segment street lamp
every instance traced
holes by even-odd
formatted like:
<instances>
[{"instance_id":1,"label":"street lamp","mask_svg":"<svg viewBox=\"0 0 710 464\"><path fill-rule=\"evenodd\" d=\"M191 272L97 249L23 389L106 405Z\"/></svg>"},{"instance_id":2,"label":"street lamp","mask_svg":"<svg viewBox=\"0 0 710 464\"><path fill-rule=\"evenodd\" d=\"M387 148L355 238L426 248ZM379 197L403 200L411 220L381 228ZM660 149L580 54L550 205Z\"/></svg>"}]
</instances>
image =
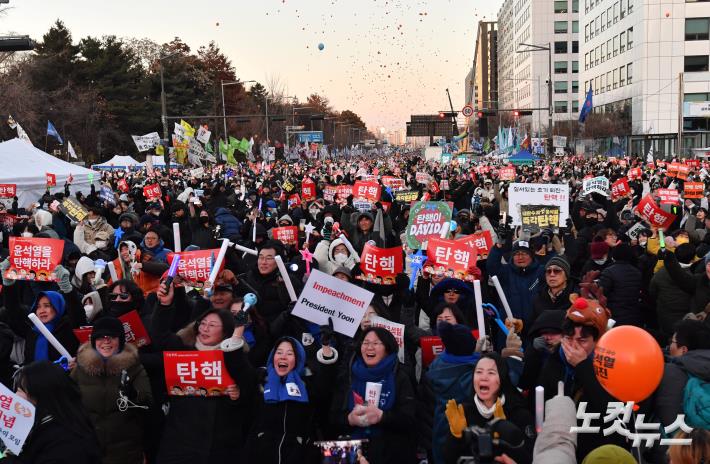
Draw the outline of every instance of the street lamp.
<instances>
[{"instance_id":1,"label":"street lamp","mask_svg":"<svg viewBox=\"0 0 710 464\"><path fill-rule=\"evenodd\" d=\"M179 50L178 52L174 52L168 55L158 57L159 66L160 74L161 96L161 117L163 128L163 139L166 140L168 139L168 127L167 122L166 103L166 99L164 87L163 59L164 60L180 54Z\"/></svg>"},{"instance_id":2,"label":"street lamp","mask_svg":"<svg viewBox=\"0 0 710 464\"><path fill-rule=\"evenodd\" d=\"M553 113L552 90L552 47L550 42L547 47L531 44L520 43L515 53L520 53L542 51L548 51L548 133L550 152L552 148L552 117ZM522 50L519 48L524 47Z\"/></svg>"}]
</instances>

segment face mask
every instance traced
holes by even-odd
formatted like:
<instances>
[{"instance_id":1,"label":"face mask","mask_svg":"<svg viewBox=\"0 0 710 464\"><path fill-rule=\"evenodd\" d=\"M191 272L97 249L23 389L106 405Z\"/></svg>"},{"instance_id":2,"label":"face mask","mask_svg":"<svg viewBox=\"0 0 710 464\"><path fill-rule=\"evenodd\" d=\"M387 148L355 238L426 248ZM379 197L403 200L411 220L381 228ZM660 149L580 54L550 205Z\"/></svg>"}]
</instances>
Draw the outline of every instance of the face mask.
<instances>
[{"instance_id":1,"label":"face mask","mask_svg":"<svg viewBox=\"0 0 710 464\"><path fill-rule=\"evenodd\" d=\"M94 308L95 307L91 304L86 304L88 305L84 305L84 309L86 314L87 320L90 319L91 314L92 315Z\"/></svg>"},{"instance_id":2,"label":"face mask","mask_svg":"<svg viewBox=\"0 0 710 464\"><path fill-rule=\"evenodd\" d=\"M153 216L158 217L160 216L160 211L156 211L154 210L149 213L153 215Z\"/></svg>"},{"instance_id":3,"label":"face mask","mask_svg":"<svg viewBox=\"0 0 710 464\"><path fill-rule=\"evenodd\" d=\"M644 247L646 247L647 243L647 239L641 239L643 240L639 240L639 246Z\"/></svg>"},{"instance_id":4,"label":"face mask","mask_svg":"<svg viewBox=\"0 0 710 464\"><path fill-rule=\"evenodd\" d=\"M320 210L317 208L310 208L309 211L310 215L315 218L319 214Z\"/></svg>"},{"instance_id":5,"label":"face mask","mask_svg":"<svg viewBox=\"0 0 710 464\"><path fill-rule=\"evenodd\" d=\"M119 317L129 312L133 309L133 302L121 301L114 301L110 303L110 314L115 317Z\"/></svg>"},{"instance_id":6,"label":"face mask","mask_svg":"<svg viewBox=\"0 0 710 464\"><path fill-rule=\"evenodd\" d=\"M107 242L105 241L95 241L95 246L99 248L105 248L107 244Z\"/></svg>"},{"instance_id":7,"label":"face mask","mask_svg":"<svg viewBox=\"0 0 710 464\"><path fill-rule=\"evenodd\" d=\"M346 254L342 253L338 253L334 255L334 261L338 264L343 264L347 261L348 257Z\"/></svg>"},{"instance_id":8,"label":"face mask","mask_svg":"<svg viewBox=\"0 0 710 464\"><path fill-rule=\"evenodd\" d=\"M209 217L207 216L200 216L199 218L199 222L202 224L207 224L209 221Z\"/></svg>"},{"instance_id":9,"label":"face mask","mask_svg":"<svg viewBox=\"0 0 710 464\"><path fill-rule=\"evenodd\" d=\"M603 258L601 259L597 259L593 260L596 264L601 265L602 265L606 262L607 258Z\"/></svg>"},{"instance_id":10,"label":"face mask","mask_svg":"<svg viewBox=\"0 0 710 464\"><path fill-rule=\"evenodd\" d=\"M88 223L91 225L97 224L95 223L99 220L97 219L88 219Z\"/></svg>"},{"instance_id":11,"label":"face mask","mask_svg":"<svg viewBox=\"0 0 710 464\"><path fill-rule=\"evenodd\" d=\"M28 237L26 238L33 237L33 234L30 232L22 232L21 235L23 237Z\"/></svg>"}]
</instances>

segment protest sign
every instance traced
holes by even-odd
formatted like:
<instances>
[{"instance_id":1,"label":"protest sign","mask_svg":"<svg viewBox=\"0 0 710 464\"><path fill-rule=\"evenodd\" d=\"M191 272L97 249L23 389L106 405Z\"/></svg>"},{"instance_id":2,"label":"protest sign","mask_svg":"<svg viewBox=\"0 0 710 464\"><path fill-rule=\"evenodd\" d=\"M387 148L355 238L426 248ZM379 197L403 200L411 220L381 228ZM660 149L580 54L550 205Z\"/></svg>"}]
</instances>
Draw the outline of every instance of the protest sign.
<instances>
[{"instance_id":1,"label":"protest sign","mask_svg":"<svg viewBox=\"0 0 710 464\"><path fill-rule=\"evenodd\" d=\"M351 185L340 185L338 186L337 187L337 199L343 201L344 201L350 196L353 194L353 186Z\"/></svg>"},{"instance_id":2,"label":"protest sign","mask_svg":"<svg viewBox=\"0 0 710 464\"><path fill-rule=\"evenodd\" d=\"M602 176L598 176L590 179L585 179L583 182L582 195L587 195L593 193L598 193L604 196L609 196L609 181L606 177Z\"/></svg>"},{"instance_id":3,"label":"protest sign","mask_svg":"<svg viewBox=\"0 0 710 464\"><path fill-rule=\"evenodd\" d=\"M314 181L309 178L305 178L302 182L301 187L301 196L303 201L311 201L316 199L316 185Z\"/></svg>"},{"instance_id":4,"label":"protest sign","mask_svg":"<svg viewBox=\"0 0 710 464\"><path fill-rule=\"evenodd\" d=\"M364 247L360 258L362 274L357 276L358 279L374 283L388 285L394 285L396 275L402 272L403 266L402 247L380 248L368 243Z\"/></svg>"},{"instance_id":5,"label":"protest sign","mask_svg":"<svg viewBox=\"0 0 710 464\"><path fill-rule=\"evenodd\" d=\"M160 141L160 137L157 132L153 132L142 136L136 136L132 135L132 138L139 152L147 151L159 145Z\"/></svg>"},{"instance_id":6,"label":"protest sign","mask_svg":"<svg viewBox=\"0 0 710 464\"><path fill-rule=\"evenodd\" d=\"M373 293L362 288L336 278L317 270L313 269L291 314L319 325L327 325L329 316L333 320L334 330L349 337L353 337L358 328L364 314L374 295Z\"/></svg>"},{"instance_id":7,"label":"protest sign","mask_svg":"<svg viewBox=\"0 0 710 464\"><path fill-rule=\"evenodd\" d=\"M394 322L378 316L371 316L370 319L371 326L384 328L390 332L394 337L398 345L398 357L400 362L404 362L404 332L405 328L404 324Z\"/></svg>"},{"instance_id":8,"label":"protest sign","mask_svg":"<svg viewBox=\"0 0 710 464\"><path fill-rule=\"evenodd\" d=\"M168 396L224 396L228 386L236 384L227 371L223 351L219 350L208 350L204 351L163 351L164 370Z\"/></svg>"},{"instance_id":9,"label":"protest sign","mask_svg":"<svg viewBox=\"0 0 710 464\"><path fill-rule=\"evenodd\" d=\"M146 329L137 311L133 310L117 318L122 322L127 343L132 343L138 347L149 346L151 341ZM81 344L89 342L93 327L87 326L72 330L75 336Z\"/></svg>"},{"instance_id":10,"label":"protest sign","mask_svg":"<svg viewBox=\"0 0 710 464\"><path fill-rule=\"evenodd\" d=\"M636 209L636 214L643 218L651 225L664 229L668 228L673 222L676 216L663 210L658 206L656 204L650 194L648 194L641 200Z\"/></svg>"},{"instance_id":11,"label":"protest sign","mask_svg":"<svg viewBox=\"0 0 710 464\"><path fill-rule=\"evenodd\" d=\"M703 198L704 190L704 182L684 182L684 197L687 199L698 199Z\"/></svg>"},{"instance_id":12,"label":"protest sign","mask_svg":"<svg viewBox=\"0 0 710 464\"><path fill-rule=\"evenodd\" d=\"M509 209L508 213L512 219L513 225L522 225L521 212L521 205L538 205L559 206L559 211L558 224L554 225L563 228L569 215L569 186L565 184L533 184L513 183L508 187L509 201Z\"/></svg>"},{"instance_id":13,"label":"protest sign","mask_svg":"<svg viewBox=\"0 0 710 464\"><path fill-rule=\"evenodd\" d=\"M427 260L423 269L429 274L454 278L462 280L471 281L475 280L474 276L469 270L475 266L477 255L477 249L469 245L469 242L465 242L453 240L437 238L431 238L428 243L427 254Z\"/></svg>"},{"instance_id":14,"label":"protest sign","mask_svg":"<svg viewBox=\"0 0 710 464\"><path fill-rule=\"evenodd\" d=\"M678 165L677 174L677 178L682 180L686 180L688 177L691 167L685 164L680 164Z\"/></svg>"},{"instance_id":15,"label":"protest sign","mask_svg":"<svg viewBox=\"0 0 710 464\"><path fill-rule=\"evenodd\" d=\"M477 260L487 259L489 253L493 245L492 237L489 230L485 230L479 232L461 237L456 239L457 242L463 243L470 247L476 248L477 252Z\"/></svg>"},{"instance_id":16,"label":"protest sign","mask_svg":"<svg viewBox=\"0 0 710 464\"><path fill-rule=\"evenodd\" d=\"M208 130L207 126L200 126L197 132L196 139L200 142L204 144L208 143L211 135L211 131Z\"/></svg>"},{"instance_id":17,"label":"protest sign","mask_svg":"<svg viewBox=\"0 0 710 464\"><path fill-rule=\"evenodd\" d=\"M278 240L287 245L298 245L298 226L287 226L285 227L278 227L271 229L273 239Z\"/></svg>"},{"instance_id":18,"label":"protest sign","mask_svg":"<svg viewBox=\"0 0 710 464\"><path fill-rule=\"evenodd\" d=\"M394 192L394 194L396 201L404 203L409 203L417 200L420 192L413 190L401 190Z\"/></svg>"},{"instance_id":19,"label":"protest sign","mask_svg":"<svg viewBox=\"0 0 710 464\"><path fill-rule=\"evenodd\" d=\"M658 189L658 194L660 198L660 204L664 205L665 204L671 205L680 203L680 196L679 192L675 189Z\"/></svg>"},{"instance_id":20,"label":"protest sign","mask_svg":"<svg viewBox=\"0 0 710 464\"><path fill-rule=\"evenodd\" d=\"M293 206L297 206L301 205L301 199L298 193L291 195L288 198L287 203L289 207Z\"/></svg>"},{"instance_id":21,"label":"protest sign","mask_svg":"<svg viewBox=\"0 0 710 464\"><path fill-rule=\"evenodd\" d=\"M186 252L174 253L169 253L167 259L169 264L172 264L175 254L180 254L180 261L178 265L178 276L184 280L187 286L199 288L203 287L204 283L209 278L213 263L219 253L219 249L206 249ZM224 261L220 266L219 273L224 269Z\"/></svg>"},{"instance_id":22,"label":"protest sign","mask_svg":"<svg viewBox=\"0 0 710 464\"><path fill-rule=\"evenodd\" d=\"M642 174L642 170L639 168L630 168L628 172L628 178L632 179L636 179L641 178ZM623 165L621 166L625 167L625 161Z\"/></svg>"},{"instance_id":23,"label":"protest sign","mask_svg":"<svg viewBox=\"0 0 710 464\"><path fill-rule=\"evenodd\" d=\"M449 184L448 179L442 179L440 183L440 189L446 191L450 190L449 189Z\"/></svg>"},{"instance_id":24,"label":"protest sign","mask_svg":"<svg viewBox=\"0 0 710 464\"><path fill-rule=\"evenodd\" d=\"M282 185L282 189L286 192L290 192L294 189L294 185L288 180L285 180Z\"/></svg>"},{"instance_id":25,"label":"protest sign","mask_svg":"<svg viewBox=\"0 0 710 464\"><path fill-rule=\"evenodd\" d=\"M409 219L406 232L407 238L407 245L412 249L419 249L426 250L427 242L430 238L435 238L440 236L442 226L451 222L453 204L450 202L427 202L422 201L411 203Z\"/></svg>"},{"instance_id":26,"label":"protest sign","mask_svg":"<svg viewBox=\"0 0 710 464\"><path fill-rule=\"evenodd\" d=\"M39 238L31 237L9 237L9 258L10 265L5 274L6 278L14 280L49 281L56 281L55 269L61 263L64 245L64 241L60 239Z\"/></svg>"},{"instance_id":27,"label":"protest sign","mask_svg":"<svg viewBox=\"0 0 710 464\"><path fill-rule=\"evenodd\" d=\"M77 201L70 197L66 197L59 206L60 211L61 211L71 220L75 222L80 222L85 219L88 215L88 211Z\"/></svg>"},{"instance_id":28,"label":"protest sign","mask_svg":"<svg viewBox=\"0 0 710 464\"><path fill-rule=\"evenodd\" d=\"M375 182L356 181L353 187L353 197L367 200L368 202L373 203L379 201L381 193L381 188L379 184Z\"/></svg>"},{"instance_id":29,"label":"protest sign","mask_svg":"<svg viewBox=\"0 0 710 464\"><path fill-rule=\"evenodd\" d=\"M560 208L559 206L546 205L521 205L520 209L521 215L521 220L524 230L526 226L537 226L541 229L551 227L556 227L559 222Z\"/></svg>"},{"instance_id":30,"label":"protest sign","mask_svg":"<svg viewBox=\"0 0 710 464\"><path fill-rule=\"evenodd\" d=\"M35 419L35 407L32 403L13 392L4 385L0 383L0 411L1 415L0 426L0 438L4 444L15 456L19 456L26 440L34 425Z\"/></svg>"},{"instance_id":31,"label":"protest sign","mask_svg":"<svg viewBox=\"0 0 710 464\"><path fill-rule=\"evenodd\" d=\"M130 188L125 178L123 178L118 181L117 186L120 191L126 193L124 192L128 192L130 189Z\"/></svg>"},{"instance_id":32,"label":"protest sign","mask_svg":"<svg viewBox=\"0 0 710 464\"><path fill-rule=\"evenodd\" d=\"M405 183L404 179L398 178L391 176L383 176L381 180L382 184L386 187L390 187L393 191L396 190L401 190L405 188Z\"/></svg>"},{"instance_id":33,"label":"protest sign","mask_svg":"<svg viewBox=\"0 0 710 464\"><path fill-rule=\"evenodd\" d=\"M639 235L642 230L646 229L645 225L643 223L639 222L638 222L626 232L626 234L629 238L633 240L635 239L637 240Z\"/></svg>"},{"instance_id":34,"label":"protest sign","mask_svg":"<svg viewBox=\"0 0 710 464\"><path fill-rule=\"evenodd\" d=\"M0 184L0 198L12 198L17 195L16 194L16 184Z\"/></svg>"},{"instance_id":35,"label":"protest sign","mask_svg":"<svg viewBox=\"0 0 710 464\"><path fill-rule=\"evenodd\" d=\"M56 175L52 173L46 173L46 185L47 187L51 187L56 186Z\"/></svg>"},{"instance_id":36,"label":"protest sign","mask_svg":"<svg viewBox=\"0 0 710 464\"><path fill-rule=\"evenodd\" d=\"M100 189L99 198L103 201L108 203L112 205L116 205L116 200L113 191L109 185L103 185Z\"/></svg>"},{"instance_id":37,"label":"protest sign","mask_svg":"<svg viewBox=\"0 0 710 464\"><path fill-rule=\"evenodd\" d=\"M616 181L611 187L611 194L612 200L616 200L616 199L624 197L631 194L631 189L627 178L623 177Z\"/></svg>"},{"instance_id":38,"label":"protest sign","mask_svg":"<svg viewBox=\"0 0 710 464\"><path fill-rule=\"evenodd\" d=\"M667 176L671 177L675 177L677 176L680 165L680 163L676 162L671 162L667 167Z\"/></svg>"},{"instance_id":39,"label":"protest sign","mask_svg":"<svg viewBox=\"0 0 710 464\"><path fill-rule=\"evenodd\" d=\"M373 209L373 203L366 199L360 198L355 198L352 200L353 208L360 212L365 212L370 210Z\"/></svg>"},{"instance_id":40,"label":"protest sign","mask_svg":"<svg viewBox=\"0 0 710 464\"><path fill-rule=\"evenodd\" d=\"M700 168L700 160L698 159L687 159L683 161L685 164L693 169L697 169Z\"/></svg>"},{"instance_id":41,"label":"protest sign","mask_svg":"<svg viewBox=\"0 0 710 464\"><path fill-rule=\"evenodd\" d=\"M431 181L431 177L428 173L424 172L416 172L416 174L415 179L417 183L423 184L427 184Z\"/></svg>"},{"instance_id":42,"label":"protest sign","mask_svg":"<svg viewBox=\"0 0 710 464\"><path fill-rule=\"evenodd\" d=\"M162 195L160 185L156 183L143 187L143 194L146 201L154 201L160 199L161 195Z\"/></svg>"},{"instance_id":43,"label":"protest sign","mask_svg":"<svg viewBox=\"0 0 710 464\"><path fill-rule=\"evenodd\" d=\"M323 199L329 202L334 202L337 194L337 186L328 185L324 187L323 192Z\"/></svg>"},{"instance_id":44,"label":"protest sign","mask_svg":"<svg viewBox=\"0 0 710 464\"><path fill-rule=\"evenodd\" d=\"M200 168L192 169L191 168L190 173L191 177L196 178L198 178L204 176L204 167L198 167Z\"/></svg>"},{"instance_id":45,"label":"protest sign","mask_svg":"<svg viewBox=\"0 0 710 464\"><path fill-rule=\"evenodd\" d=\"M515 167L509 166L510 167L506 167L499 170L499 176L500 180L507 181L509 181L514 180L515 176Z\"/></svg>"}]
</instances>

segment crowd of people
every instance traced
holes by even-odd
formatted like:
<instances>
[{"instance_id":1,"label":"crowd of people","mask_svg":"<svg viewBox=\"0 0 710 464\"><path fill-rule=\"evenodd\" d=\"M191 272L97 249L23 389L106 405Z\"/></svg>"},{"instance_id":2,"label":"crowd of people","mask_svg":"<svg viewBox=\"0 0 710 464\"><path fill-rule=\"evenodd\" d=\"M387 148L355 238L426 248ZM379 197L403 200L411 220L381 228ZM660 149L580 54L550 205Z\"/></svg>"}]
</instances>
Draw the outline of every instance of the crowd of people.
<instances>
[{"instance_id":1,"label":"crowd of people","mask_svg":"<svg viewBox=\"0 0 710 464\"><path fill-rule=\"evenodd\" d=\"M111 200L94 188L84 195L71 186L48 192L31 205L12 204L3 215L0 332L0 382L37 406L35 423L18 457L6 450L7 462L98 463L110 464L260 462L451 463L455 462L544 463L690 463L710 462L710 232L709 195L661 207L676 218L664 231L644 221L635 209L643 197L674 186L681 193L685 181L710 182L706 167L696 166L684 180L673 176L661 164L639 159L564 158L515 168L513 181L499 179L503 164L492 159L427 161L417 152L391 152L342 160L326 159L246 163L192 170L104 171L100 182L116 193ZM637 406L647 421L668 428L684 413L687 426L664 438L691 438L690 445L633 447L634 418L611 433L573 433L571 428L584 422L577 412L580 402L597 418L591 424L604 425L610 403L617 401L600 383L593 365L596 344L612 326L636 325L651 334L666 356L663 377L655 392ZM382 185L381 198L366 209L352 199L325 194L328 186L351 185L362 178L395 177L420 200L452 202L451 237L457 238L488 230L493 246L468 270L481 284L481 302L471 282L411 265L415 251L406 244L410 202L398 200L396 190ZM290 282L298 295L313 268L375 293L353 338L296 316L277 257L285 261ZM569 185L569 218L563 226L523 227L512 225L508 202L509 182ZM164 352L221 350L225 368L234 382L223 394L186 393L165 383ZM10 272L9 248L12 236L63 239L62 263L54 270L55 281L22 280ZM213 250L215 255L225 239L229 241L224 267L204 289L180 277L167 278L173 251ZM383 248L400 247L405 266L393 283L364 280L360 255L367 244ZM587 177L629 178L630 193L618 199L598 192L582 195L582 180ZM513 313L501 328L489 314L480 328L475 305L485 302L504 308L491 280L497 277ZM121 316L137 311L151 341L140 346L126 338ZM33 312L73 357L60 363L61 353L27 318ZM89 212L78 224L55 206L70 196ZM439 336L444 349L428 366L422 360L421 341ZM374 315L405 326L403 349L391 332L370 322ZM285 244L274 237L274 227L298 226L297 241ZM545 421L536 427L535 388L544 386ZM378 402L363 401L372 382L382 385ZM315 197L303 201L302 180L313 180ZM143 186L159 184L160 198L144 199ZM92 325L89 339L82 344L74 331ZM96 262L114 263L115 277ZM247 293L258 299L243 312Z\"/></svg>"}]
</instances>

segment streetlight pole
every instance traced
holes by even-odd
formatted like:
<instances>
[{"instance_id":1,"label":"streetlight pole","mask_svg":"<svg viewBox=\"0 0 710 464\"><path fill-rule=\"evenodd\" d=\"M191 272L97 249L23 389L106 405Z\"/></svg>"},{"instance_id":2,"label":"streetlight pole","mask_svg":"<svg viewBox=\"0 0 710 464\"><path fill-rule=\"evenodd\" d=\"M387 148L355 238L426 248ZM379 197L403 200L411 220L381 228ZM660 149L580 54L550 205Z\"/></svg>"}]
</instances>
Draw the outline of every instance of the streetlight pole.
<instances>
[{"instance_id":1,"label":"streetlight pole","mask_svg":"<svg viewBox=\"0 0 710 464\"><path fill-rule=\"evenodd\" d=\"M517 53L541 51L548 51L548 134L550 154L552 151L552 136L553 128L552 124L553 114L552 89L552 44L549 42L547 47L533 44L519 43ZM526 47L521 50L520 47Z\"/></svg>"},{"instance_id":2,"label":"streetlight pole","mask_svg":"<svg viewBox=\"0 0 710 464\"><path fill-rule=\"evenodd\" d=\"M164 87L164 79L163 64L163 60L167 59L179 54L181 52L175 52L168 55L158 57L160 75L161 95L161 119L163 127L163 139L167 141L168 137L167 112L166 107L166 97Z\"/></svg>"},{"instance_id":3,"label":"streetlight pole","mask_svg":"<svg viewBox=\"0 0 710 464\"><path fill-rule=\"evenodd\" d=\"M249 83L254 83L258 82L254 80L242 81L227 81L221 80L221 91L223 111L223 122L224 136L226 141L228 139L226 119L226 108L224 91L224 87L228 85L233 85Z\"/></svg>"}]
</instances>

